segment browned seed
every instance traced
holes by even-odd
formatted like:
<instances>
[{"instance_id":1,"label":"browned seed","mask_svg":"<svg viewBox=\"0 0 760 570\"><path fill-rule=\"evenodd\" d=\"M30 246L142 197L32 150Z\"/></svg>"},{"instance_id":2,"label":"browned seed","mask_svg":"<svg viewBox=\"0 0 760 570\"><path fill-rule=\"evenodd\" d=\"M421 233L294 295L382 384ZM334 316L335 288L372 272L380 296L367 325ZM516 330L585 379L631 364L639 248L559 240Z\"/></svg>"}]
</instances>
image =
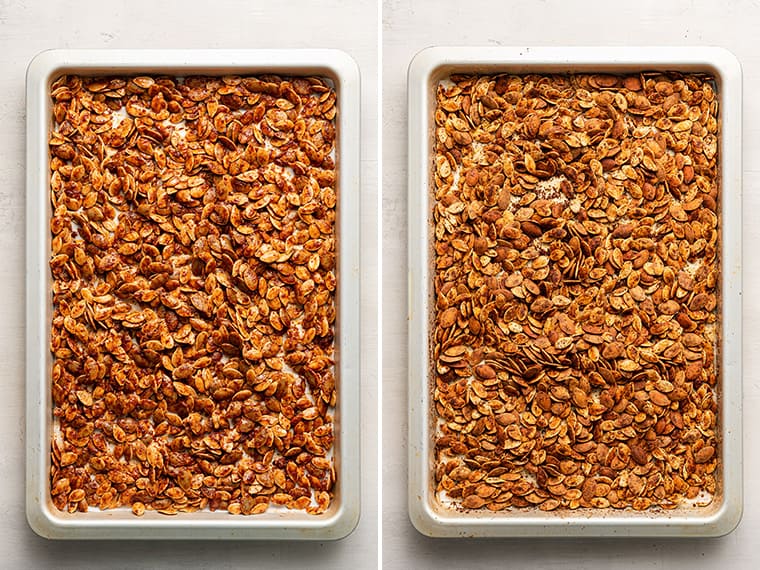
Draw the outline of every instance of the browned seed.
<instances>
[{"instance_id":1,"label":"browned seed","mask_svg":"<svg viewBox=\"0 0 760 570\"><path fill-rule=\"evenodd\" d=\"M532 238L536 238L540 237L543 233L541 227L537 224L533 222L529 221L524 221L521 225L523 232L528 236Z\"/></svg>"},{"instance_id":2,"label":"browned seed","mask_svg":"<svg viewBox=\"0 0 760 570\"><path fill-rule=\"evenodd\" d=\"M464 499L462 503L465 508L472 509L477 509L483 506L486 502L486 500L476 495L469 495Z\"/></svg>"},{"instance_id":3,"label":"browned seed","mask_svg":"<svg viewBox=\"0 0 760 570\"><path fill-rule=\"evenodd\" d=\"M496 377L496 373L492 367L486 364L479 364L475 369L476 374L481 378L486 379L491 379Z\"/></svg>"},{"instance_id":4,"label":"browned seed","mask_svg":"<svg viewBox=\"0 0 760 570\"><path fill-rule=\"evenodd\" d=\"M653 403L659 406L667 406L671 403L669 399L664 393L654 390L649 393L650 399Z\"/></svg>"},{"instance_id":5,"label":"browned seed","mask_svg":"<svg viewBox=\"0 0 760 570\"><path fill-rule=\"evenodd\" d=\"M455 324L459 314L458 309L451 307L442 312L440 318L440 326L447 328Z\"/></svg>"},{"instance_id":6,"label":"browned seed","mask_svg":"<svg viewBox=\"0 0 760 570\"><path fill-rule=\"evenodd\" d=\"M641 447L637 445L633 445L630 447L631 457L637 464L641 465L645 465L648 460L648 456L645 450Z\"/></svg>"},{"instance_id":7,"label":"browned seed","mask_svg":"<svg viewBox=\"0 0 760 570\"><path fill-rule=\"evenodd\" d=\"M626 372L633 372L639 369L640 365L636 362L630 359L623 359L619 365L620 369Z\"/></svg>"},{"instance_id":8,"label":"browned seed","mask_svg":"<svg viewBox=\"0 0 760 570\"><path fill-rule=\"evenodd\" d=\"M695 453L695 462L699 464L708 462L712 459L715 453L715 448L710 445L703 447Z\"/></svg>"}]
</instances>

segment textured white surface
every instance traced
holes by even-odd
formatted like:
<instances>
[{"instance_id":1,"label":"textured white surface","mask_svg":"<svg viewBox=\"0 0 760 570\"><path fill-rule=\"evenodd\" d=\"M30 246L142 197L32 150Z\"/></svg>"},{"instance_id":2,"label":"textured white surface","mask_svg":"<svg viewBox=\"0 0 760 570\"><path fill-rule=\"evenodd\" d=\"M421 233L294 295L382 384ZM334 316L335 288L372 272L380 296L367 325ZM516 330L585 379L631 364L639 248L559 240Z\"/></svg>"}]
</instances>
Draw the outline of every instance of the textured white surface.
<instances>
[{"instance_id":1,"label":"textured white surface","mask_svg":"<svg viewBox=\"0 0 760 570\"><path fill-rule=\"evenodd\" d=\"M42 1L0 0L0 149L0 251L5 252L0 268L0 363L0 382L4 388L0 419L3 448L0 465L0 568L238 568L261 567L296 568L372 568L376 566L376 355L376 134L376 4L372 1L345 3L335 0L319 2L258 3L242 0L209 3L197 1L155 1L51 3ZM29 60L42 49L67 47L134 48L209 48L330 47L343 49L358 61L362 75L362 346L363 481L362 518L356 531L346 539L335 543L177 542L55 542L38 538L27 526L24 515L23 351L24 245L24 73Z\"/></svg>"},{"instance_id":2,"label":"textured white surface","mask_svg":"<svg viewBox=\"0 0 760 570\"><path fill-rule=\"evenodd\" d=\"M751 95L760 89L760 58L756 51L757 22L760 18L760 3L745 1L716 3L696 0L620 2L589 0L583 2L514 0L510 2L385 0L383 15L383 276L383 390L384 458L383 463L384 567L389 569L462 568L472 569L498 567L557 569L562 568L756 568L760 562L756 536L760 526L760 495L758 491L760 460L756 434L760 428L760 385L754 372L760 357L760 332L752 325L760 306L753 292L760 284L760 273L753 249L760 236L760 227L752 220L760 204L760 172L754 160L760 150L760 101ZM538 539L464 540L427 539L415 531L406 515L406 361L407 355L406 284L406 67L417 50L433 45L720 45L733 51L744 67L744 292L745 339L744 344L745 509L743 521L734 533L724 538L703 540L611 539L596 540Z\"/></svg>"}]
</instances>

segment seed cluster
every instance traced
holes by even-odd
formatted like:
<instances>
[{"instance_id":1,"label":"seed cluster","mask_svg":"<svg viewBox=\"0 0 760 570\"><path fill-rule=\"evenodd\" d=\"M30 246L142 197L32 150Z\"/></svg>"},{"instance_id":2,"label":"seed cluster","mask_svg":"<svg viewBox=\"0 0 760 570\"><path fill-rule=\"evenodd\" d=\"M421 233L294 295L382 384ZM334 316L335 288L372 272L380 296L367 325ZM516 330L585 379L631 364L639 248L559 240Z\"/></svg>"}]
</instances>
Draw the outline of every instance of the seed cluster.
<instances>
[{"instance_id":1,"label":"seed cluster","mask_svg":"<svg viewBox=\"0 0 760 570\"><path fill-rule=\"evenodd\" d=\"M71 512L129 506L137 516L149 509L166 514L207 509L246 514L262 513L272 504L319 513L329 508L335 481L333 408L336 403L334 368L336 171L334 162L336 93L323 79L306 77L62 77L51 86L53 116L50 136L51 256L53 318L51 323L52 379L55 425L52 440L51 496L57 508Z\"/></svg>"},{"instance_id":2,"label":"seed cluster","mask_svg":"<svg viewBox=\"0 0 760 570\"><path fill-rule=\"evenodd\" d=\"M457 75L438 85L434 121L434 303L431 345L433 352L433 412L436 419L434 484L439 497L461 508L498 510L531 507L543 510L589 508L672 509L688 500L706 503L716 491L718 456L716 347L718 340L719 226L718 103L711 76L647 73L636 75Z\"/></svg>"}]
</instances>

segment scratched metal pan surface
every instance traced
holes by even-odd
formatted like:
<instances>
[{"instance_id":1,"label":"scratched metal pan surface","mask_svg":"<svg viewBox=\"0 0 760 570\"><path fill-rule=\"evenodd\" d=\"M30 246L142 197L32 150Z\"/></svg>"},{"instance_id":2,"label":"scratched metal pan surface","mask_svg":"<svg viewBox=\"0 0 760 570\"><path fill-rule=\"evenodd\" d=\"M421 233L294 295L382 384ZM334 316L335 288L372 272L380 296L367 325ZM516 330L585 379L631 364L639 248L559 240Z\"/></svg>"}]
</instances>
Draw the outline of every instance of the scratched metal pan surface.
<instances>
[{"instance_id":1,"label":"scratched metal pan surface","mask_svg":"<svg viewBox=\"0 0 760 570\"><path fill-rule=\"evenodd\" d=\"M239 539L330 540L348 536L357 524L360 510L359 323L359 183L359 153L360 79L357 65L346 53L334 49L273 50L53 50L40 53L30 64L27 72L26 239L26 415L26 511L29 524L39 535L54 539ZM336 229L337 275L335 367L338 402L334 411L336 438L333 450L337 474L334 497L327 511L319 515L273 507L259 515L230 515L225 510L184 513L168 516L149 511L137 518L128 507L102 511L91 508L85 513L60 512L50 501L50 441L53 424L50 337L52 309L50 259L50 201L48 136L51 126L50 83L62 74L90 75L117 74L129 75L160 74L181 77L193 74L216 75L272 74L294 76L319 76L331 81L337 91L337 220Z\"/></svg>"},{"instance_id":2,"label":"scratched metal pan surface","mask_svg":"<svg viewBox=\"0 0 760 570\"><path fill-rule=\"evenodd\" d=\"M742 368L741 253L741 137L742 77L739 62L725 49L704 47L684 48L602 48L432 47L417 53L408 70L408 90L409 310L408 437L409 469L408 504L411 521L422 534L435 537L660 536L698 537L719 536L733 531L742 515ZM536 508L512 509L498 512L457 508L437 495L434 485L434 432L436 428L432 400L433 376L431 326L433 312L432 227L433 150L435 95L437 84L454 73L633 73L647 71L707 72L714 75L719 99L720 128L719 151L720 224L723 239L718 255L722 279L719 285L718 393L720 462L715 497L709 506L678 506L675 510L584 509L544 512Z\"/></svg>"}]
</instances>

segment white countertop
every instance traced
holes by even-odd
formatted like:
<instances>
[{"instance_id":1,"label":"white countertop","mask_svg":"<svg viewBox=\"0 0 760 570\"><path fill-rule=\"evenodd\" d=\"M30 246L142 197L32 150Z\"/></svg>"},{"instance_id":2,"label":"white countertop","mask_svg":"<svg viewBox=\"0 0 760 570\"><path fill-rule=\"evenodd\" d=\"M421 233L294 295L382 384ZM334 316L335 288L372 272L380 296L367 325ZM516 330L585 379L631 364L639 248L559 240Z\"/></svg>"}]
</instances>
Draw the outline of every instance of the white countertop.
<instances>
[{"instance_id":1,"label":"white countertop","mask_svg":"<svg viewBox=\"0 0 760 570\"><path fill-rule=\"evenodd\" d=\"M209 3L192 0L164 2L138 0L111 3L89 0L75 4L27 0L0 0L0 201L0 250L6 255L0 266L0 380L6 388L0 412L4 449L0 461L0 568L233 568L256 567L301 568L374 568L376 559L377 381L376 359L377 325L375 301L377 288L376 85L376 3L371 0L344 2L337 0L256 3L244 0ZM756 536L760 528L760 454L755 433L760 432L760 382L754 372L760 361L760 332L752 325L760 304L752 292L760 286L760 265L753 257L753 245L760 240L760 226L752 218L760 209L760 171L753 161L760 152L760 101L752 95L760 85L760 54L756 51L760 4L746 0L733 2L643 0L639 2L535 0L492 1L390 0L384 3L383 203L382 214L383 280L383 544L384 567L397 569L514 567L519 568L753 568L760 560ZM424 538L413 529L406 514L406 68L411 57L422 47L447 44L472 45L721 45L735 52L744 67L745 339L744 343L745 515L739 529L725 538L706 540L436 540ZM362 222L363 287L362 319L363 506L360 526L348 539L334 543L176 542L49 542L34 535L24 519L24 346L24 70L29 60L40 50L58 47L246 48L265 47L337 47L356 58L362 73Z\"/></svg>"},{"instance_id":2,"label":"white countertop","mask_svg":"<svg viewBox=\"0 0 760 570\"><path fill-rule=\"evenodd\" d=\"M760 382L755 374L760 361L760 330L754 327L760 304L753 292L760 287L760 265L753 254L760 237L760 225L753 218L760 209L760 170L755 163L760 152L760 99L753 94L760 88L760 55L756 49L760 3L747 1L717 2L694 0L620 2L608 0L567 1L559 0L462 1L444 0L385 0L383 15L383 306L383 568L394 569L461 568L471 570L499 567L553 569L557 568L620 569L683 568L758 568L760 559L757 535L760 530L760 449L757 443L760 426ZM744 324L744 448L745 498L744 519L736 531L724 538L701 540L614 539L595 540L503 539L428 539L417 533L408 520L406 506L406 372L407 345L406 292L406 66L418 50L434 45L716 45L728 48L740 59L744 73Z\"/></svg>"},{"instance_id":3,"label":"white countertop","mask_svg":"<svg viewBox=\"0 0 760 570\"><path fill-rule=\"evenodd\" d=\"M3 451L0 458L0 568L12 570L55 568L250 568L254 567L348 569L375 568L377 555L377 429L377 322L376 315L377 205L376 118L377 4L372 0L347 3L336 0L285 2L253 2L246 0L207 2L196 0L162 2L154 0L54 2L27 0L1 0L0 9L0 243L4 257L0 265L0 382L4 387L0 416ZM332 543L182 542L54 542L37 537L27 525L24 513L24 204L24 73L29 60L43 49L64 48L248 48L331 47L345 50L359 63L362 77L362 321L362 465L363 475L362 518L356 531L345 540Z\"/></svg>"}]
</instances>

